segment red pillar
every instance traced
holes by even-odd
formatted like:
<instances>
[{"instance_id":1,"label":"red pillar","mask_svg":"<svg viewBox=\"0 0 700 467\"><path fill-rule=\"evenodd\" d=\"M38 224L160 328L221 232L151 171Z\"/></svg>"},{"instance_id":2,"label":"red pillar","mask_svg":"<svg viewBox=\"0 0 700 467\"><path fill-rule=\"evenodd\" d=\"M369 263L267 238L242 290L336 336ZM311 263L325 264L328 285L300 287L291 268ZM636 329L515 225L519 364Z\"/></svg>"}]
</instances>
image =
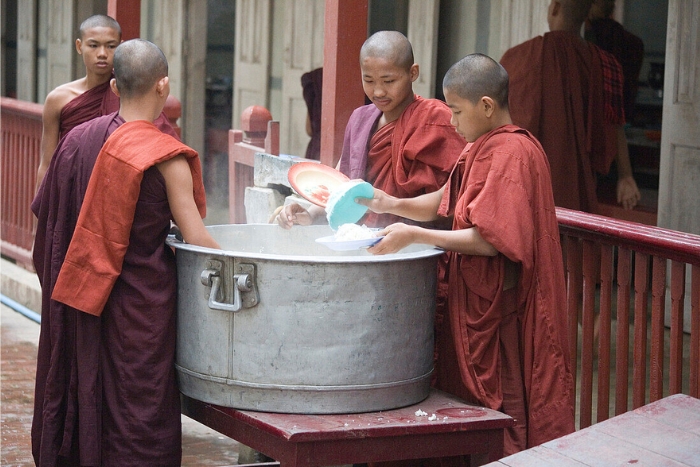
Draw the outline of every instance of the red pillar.
<instances>
[{"instance_id":1,"label":"red pillar","mask_svg":"<svg viewBox=\"0 0 700 467\"><path fill-rule=\"evenodd\" d=\"M122 29L122 39L123 41L140 37L140 24L141 0L108 0L108 9L107 14L119 22Z\"/></svg>"},{"instance_id":2,"label":"red pillar","mask_svg":"<svg viewBox=\"0 0 700 467\"><path fill-rule=\"evenodd\" d=\"M322 163L335 167L341 154L344 133L347 122L353 110L364 104L364 93L362 89L359 61L359 51L367 36L368 0L326 0L325 7L324 48L324 63L322 97L322 115L320 159Z\"/></svg>"}]
</instances>

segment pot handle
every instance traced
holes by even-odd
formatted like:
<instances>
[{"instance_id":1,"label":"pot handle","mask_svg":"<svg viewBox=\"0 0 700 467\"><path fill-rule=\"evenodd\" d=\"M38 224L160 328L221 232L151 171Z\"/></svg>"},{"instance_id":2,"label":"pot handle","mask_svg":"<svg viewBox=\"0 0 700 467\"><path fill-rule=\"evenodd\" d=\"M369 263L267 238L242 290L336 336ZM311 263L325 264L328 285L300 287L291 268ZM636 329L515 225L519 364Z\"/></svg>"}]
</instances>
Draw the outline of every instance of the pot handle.
<instances>
[{"instance_id":1,"label":"pot handle","mask_svg":"<svg viewBox=\"0 0 700 467\"><path fill-rule=\"evenodd\" d=\"M234 296L231 304L218 301L221 289L221 277L218 269L205 269L201 274L201 282L206 286L211 287L208 304L211 309L232 312L236 312L242 309L242 303L241 292L249 292L253 290L253 281L251 275L246 273L236 274L234 276L235 283L233 289Z\"/></svg>"}]
</instances>

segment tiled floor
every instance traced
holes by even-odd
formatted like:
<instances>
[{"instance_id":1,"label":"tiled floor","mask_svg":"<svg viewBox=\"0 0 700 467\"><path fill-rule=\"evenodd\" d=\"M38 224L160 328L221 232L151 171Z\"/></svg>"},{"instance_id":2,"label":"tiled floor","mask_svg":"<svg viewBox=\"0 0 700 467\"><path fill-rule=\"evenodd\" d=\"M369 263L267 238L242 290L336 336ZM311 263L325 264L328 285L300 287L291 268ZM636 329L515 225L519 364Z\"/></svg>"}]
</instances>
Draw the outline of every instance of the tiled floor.
<instances>
[{"instance_id":1,"label":"tiled floor","mask_svg":"<svg viewBox=\"0 0 700 467\"><path fill-rule=\"evenodd\" d=\"M31 455L30 434L33 405L34 377L36 366L36 357L39 329L39 325L4 305L1 305L0 326L1 330L0 343L1 356L0 363L0 464L4 467L27 467L35 465ZM196 466L200 467L237 465L239 445L236 441L230 439L188 418L183 416L183 466Z\"/></svg>"}]
</instances>

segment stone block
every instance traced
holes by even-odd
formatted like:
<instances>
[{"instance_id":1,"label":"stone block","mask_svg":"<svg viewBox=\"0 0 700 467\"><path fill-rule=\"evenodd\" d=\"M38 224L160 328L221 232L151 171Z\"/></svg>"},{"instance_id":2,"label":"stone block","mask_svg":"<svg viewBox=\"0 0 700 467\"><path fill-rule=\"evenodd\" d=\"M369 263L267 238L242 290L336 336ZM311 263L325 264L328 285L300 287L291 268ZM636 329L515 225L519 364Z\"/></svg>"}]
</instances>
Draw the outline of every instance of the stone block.
<instances>
[{"instance_id":1,"label":"stone block","mask_svg":"<svg viewBox=\"0 0 700 467\"><path fill-rule=\"evenodd\" d=\"M294 164L299 162L310 161L296 156L283 155L277 156L265 153L255 153L254 158L254 185L257 187L272 187L282 185L291 189L287 175L289 168Z\"/></svg>"},{"instance_id":2,"label":"stone block","mask_svg":"<svg viewBox=\"0 0 700 467\"><path fill-rule=\"evenodd\" d=\"M246 221L248 224L261 223L269 223L270 220L275 210L284 203L285 199L284 195L274 188L256 187L246 187L245 192L245 200L244 202L246 214Z\"/></svg>"}]
</instances>

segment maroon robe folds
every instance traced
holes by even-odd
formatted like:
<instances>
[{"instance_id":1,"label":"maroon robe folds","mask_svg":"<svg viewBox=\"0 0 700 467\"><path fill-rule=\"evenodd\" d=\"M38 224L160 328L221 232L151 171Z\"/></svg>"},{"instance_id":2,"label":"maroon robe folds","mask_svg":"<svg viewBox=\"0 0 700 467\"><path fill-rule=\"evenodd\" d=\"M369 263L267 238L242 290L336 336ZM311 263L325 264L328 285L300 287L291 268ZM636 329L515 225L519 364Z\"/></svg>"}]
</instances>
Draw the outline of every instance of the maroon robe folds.
<instances>
[{"instance_id":1,"label":"maroon robe folds","mask_svg":"<svg viewBox=\"0 0 700 467\"><path fill-rule=\"evenodd\" d=\"M32 448L36 466L75 465L128 466L145 465L179 465L181 458L181 434L179 396L174 369L177 279L173 251L164 243L170 229L171 216L163 177L155 166L143 174L122 269L101 316L94 316L69 307L50 298L74 231L96 158L105 140L124 121L116 114L96 118L75 128L60 142L32 206L38 221L34 249L34 263L42 285L42 318L37 367L34 420L32 426Z\"/></svg>"},{"instance_id":2,"label":"maroon robe folds","mask_svg":"<svg viewBox=\"0 0 700 467\"><path fill-rule=\"evenodd\" d=\"M67 103L62 109L60 114L59 129L59 140L67 134L72 129L80 124L100 116L107 115L119 111L120 103L120 98L110 89L110 80L84 92ZM165 133L173 136L179 139L179 136L175 132L165 114L163 112L154 123Z\"/></svg>"},{"instance_id":3,"label":"maroon robe folds","mask_svg":"<svg viewBox=\"0 0 700 467\"><path fill-rule=\"evenodd\" d=\"M398 120L375 132L381 112L373 103L356 109L351 116L346 128L339 170L352 179L362 179L391 195L403 198L413 197L440 189L444 184L466 142L455 130L451 122L451 111L442 101L415 96L415 100L404 110ZM369 226L385 226L400 220L394 216L369 213L363 222Z\"/></svg>"},{"instance_id":4,"label":"maroon robe folds","mask_svg":"<svg viewBox=\"0 0 700 467\"><path fill-rule=\"evenodd\" d=\"M624 109L626 120L631 120L634 115L639 76L644 58L644 45L641 39L628 31L619 23L611 18L601 18L590 21L587 26L585 37L594 44L613 55L621 65L624 78Z\"/></svg>"},{"instance_id":5,"label":"maroon robe folds","mask_svg":"<svg viewBox=\"0 0 700 467\"><path fill-rule=\"evenodd\" d=\"M78 125L94 118L112 113L119 110L119 98L111 91L109 79L107 82L89 89L66 104L62 109L60 115L59 139L66 135L69 131Z\"/></svg>"},{"instance_id":6,"label":"maroon robe folds","mask_svg":"<svg viewBox=\"0 0 700 467\"><path fill-rule=\"evenodd\" d=\"M495 256L477 256L449 253L448 326L451 346L438 355L438 387L472 401L509 414L516 419L516 429L507 431L505 450L507 454L557 438L574 430L573 385L566 334L566 301L562 255L546 156L538 142L526 130L508 124L482 136L463 152L447 185L439 211L443 216L454 215L453 230L477 227L482 237L500 252ZM509 261L519 273L517 286L503 291Z\"/></svg>"},{"instance_id":7,"label":"maroon robe folds","mask_svg":"<svg viewBox=\"0 0 700 467\"><path fill-rule=\"evenodd\" d=\"M550 164L556 206L596 213L597 205L595 172L606 174L617 153L617 124L624 123L624 116L619 116L615 122L605 111L611 105L606 99L605 78L600 56L606 53L577 35L562 31L552 31L509 49L500 61L509 74L509 106L513 123L531 132L542 144ZM622 100L622 77L620 72L619 83L613 84Z\"/></svg>"}]
</instances>

